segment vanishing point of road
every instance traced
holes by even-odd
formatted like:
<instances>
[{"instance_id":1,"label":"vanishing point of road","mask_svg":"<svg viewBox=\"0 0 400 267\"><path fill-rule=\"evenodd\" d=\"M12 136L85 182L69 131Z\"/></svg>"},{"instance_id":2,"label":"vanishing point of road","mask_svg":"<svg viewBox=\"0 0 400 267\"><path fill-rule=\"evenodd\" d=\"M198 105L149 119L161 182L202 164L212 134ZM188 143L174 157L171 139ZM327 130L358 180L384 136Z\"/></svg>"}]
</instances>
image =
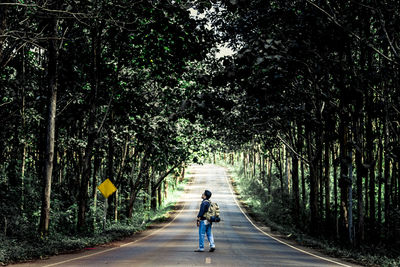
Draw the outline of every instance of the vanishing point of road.
<instances>
[{"instance_id":1,"label":"vanishing point of road","mask_svg":"<svg viewBox=\"0 0 400 267\"><path fill-rule=\"evenodd\" d=\"M298 266L311 267L334 266L357 266L336 259L330 258L309 250L288 244L273 237L252 223L239 206L228 179L225 169L214 165L196 165L190 167L190 174L193 178L186 188L175 216L171 221L157 225L148 230L141 233L130 239L78 253L55 256L45 260L41 260L13 266L92 266L96 267L107 266L223 266ZM207 251L199 254L194 252L198 245L198 230L195 219L200 203L200 198L205 189L209 189L213 194L211 200L219 204L223 221L213 225L213 231L216 247L216 251L212 253Z\"/></svg>"}]
</instances>

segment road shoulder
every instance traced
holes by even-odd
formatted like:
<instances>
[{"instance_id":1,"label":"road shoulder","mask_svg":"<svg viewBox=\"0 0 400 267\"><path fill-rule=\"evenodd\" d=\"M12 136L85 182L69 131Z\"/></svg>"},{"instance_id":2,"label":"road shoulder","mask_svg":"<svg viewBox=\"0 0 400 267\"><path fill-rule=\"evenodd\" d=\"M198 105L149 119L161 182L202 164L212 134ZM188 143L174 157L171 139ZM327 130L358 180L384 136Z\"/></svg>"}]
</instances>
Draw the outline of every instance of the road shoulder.
<instances>
[{"instance_id":1,"label":"road shoulder","mask_svg":"<svg viewBox=\"0 0 400 267\"><path fill-rule=\"evenodd\" d=\"M236 183L228 169L224 167L226 175L238 205L241 210L245 215L246 218L262 233L263 232L277 241L295 248L308 254L314 255L314 256L326 259L330 261L337 262L344 265L357 267L362 266L359 262L352 258L334 258L326 254L322 249L320 250L313 248L308 247L285 235L277 231L271 231L271 227L267 226L261 221L260 221L248 205L246 205L240 197L240 194L237 188Z\"/></svg>"}]
</instances>

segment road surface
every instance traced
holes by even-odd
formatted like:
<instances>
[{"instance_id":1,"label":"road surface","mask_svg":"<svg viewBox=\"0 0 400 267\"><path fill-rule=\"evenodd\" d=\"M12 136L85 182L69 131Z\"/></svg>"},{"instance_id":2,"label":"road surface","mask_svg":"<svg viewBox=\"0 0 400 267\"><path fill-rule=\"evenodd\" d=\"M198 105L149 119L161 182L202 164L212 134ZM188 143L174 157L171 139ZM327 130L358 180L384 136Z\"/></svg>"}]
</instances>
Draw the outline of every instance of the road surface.
<instances>
[{"instance_id":1,"label":"road surface","mask_svg":"<svg viewBox=\"0 0 400 267\"><path fill-rule=\"evenodd\" d=\"M181 207L172 221L160 225L137 236L135 240L118 243L110 247L101 247L81 253L56 256L49 259L18 265L19 266L120 266L253 266L305 266L309 267L334 266L356 266L335 259L329 258L301 249L295 248L271 237L251 223L239 207L228 180L224 169L213 165L191 166L192 182L188 184L182 198ZM211 200L219 204L223 221L213 225L213 231L216 247L216 251L212 253L207 251L199 254L194 252L198 245L198 233L195 224L195 218L201 201L200 196L205 189L209 189L213 194Z\"/></svg>"}]
</instances>

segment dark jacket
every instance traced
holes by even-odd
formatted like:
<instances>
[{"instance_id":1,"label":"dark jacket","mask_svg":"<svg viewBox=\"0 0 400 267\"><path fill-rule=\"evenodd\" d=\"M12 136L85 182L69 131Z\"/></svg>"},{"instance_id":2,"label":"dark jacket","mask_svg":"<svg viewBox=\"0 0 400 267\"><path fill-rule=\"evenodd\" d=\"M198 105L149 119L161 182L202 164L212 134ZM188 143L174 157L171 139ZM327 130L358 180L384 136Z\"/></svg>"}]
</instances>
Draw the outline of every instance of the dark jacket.
<instances>
[{"instance_id":1,"label":"dark jacket","mask_svg":"<svg viewBox=\"0 0 400 267\"><path fill-rule=\"evenodd\" d=\"M205 220L204 214L208 211L210 204L209 200L208 199L204 199L201 204L200 207L199 213L198 213L197 217L201 219L199 220Z\"/></svg>"}]
</instances>

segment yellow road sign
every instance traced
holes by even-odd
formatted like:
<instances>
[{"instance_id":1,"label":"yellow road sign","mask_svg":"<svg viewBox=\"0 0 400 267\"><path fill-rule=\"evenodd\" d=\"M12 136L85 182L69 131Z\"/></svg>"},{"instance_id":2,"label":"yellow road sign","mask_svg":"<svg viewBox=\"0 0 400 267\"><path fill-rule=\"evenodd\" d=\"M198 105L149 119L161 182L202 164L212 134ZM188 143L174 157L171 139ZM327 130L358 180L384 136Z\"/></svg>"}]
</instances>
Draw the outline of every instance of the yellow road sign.
<instances>
[{"instance_id":1,"label":"yellow road sign","mask_svg":"<svg viewBox=\"0 0 400 267\"><path fill-rule=\"evenodd\" d=\"M98 188L105 198L107 198L114 193L117 189L112 182L108 179L106 179L103 183L98 186Z\"/></svg>"}]
</instances>

